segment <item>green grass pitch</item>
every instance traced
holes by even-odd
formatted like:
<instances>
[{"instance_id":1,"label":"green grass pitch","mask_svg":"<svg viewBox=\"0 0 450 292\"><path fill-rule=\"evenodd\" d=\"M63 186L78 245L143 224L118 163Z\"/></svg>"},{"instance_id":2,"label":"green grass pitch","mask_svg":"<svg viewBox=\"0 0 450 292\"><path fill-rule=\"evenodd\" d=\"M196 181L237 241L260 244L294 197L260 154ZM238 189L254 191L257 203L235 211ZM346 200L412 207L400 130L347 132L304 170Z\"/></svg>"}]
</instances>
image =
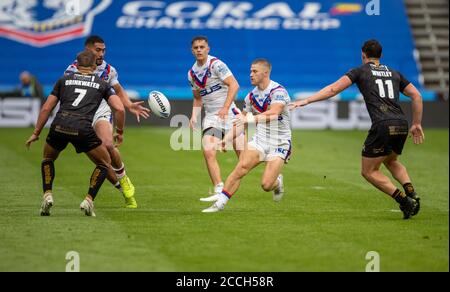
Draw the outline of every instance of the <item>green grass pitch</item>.
<instances>
[{"instance_id":1,"label":"green grass pitch","mask_svg":"<svg viewBox=\"0 0 450 292\"><path fill-rule=\"evenodd\" d=\"M0 271L64 271L67 263L66 253L73 250L80 254L80 271L364 271L367 263L366 255L370 250L380 253L380 271L449 271L449 189L448 130L426 130L426 143L415 147L409 138L401 160L407 167L416 189L422 198L422 211L411 220L403 220L395 202L364 181L360 174L360 151L366 131L294 131L293 158L284 170L286 194L280 203L274 203L270 193L264 193L260 187L261 165L244 179L240 189L222 212L211 214L200 213L210 204L200 202L199 198L206 195L210 184L201 151L173 151L168 143L174 129L142 127L126 129L124 145L120 148L130 177L137 189L136 196L139 206L136 210L124 209L121 194L106 181L96 200L96 218L85 217L78 207L86 192L93 166L85 155L76 155L71 145L62 154L56 163L56 178L54 184L54 206L50 217L39 217L41 197L40 161L47 130L43 131L40 141L33 144L31 151L26 151L24 143L31 133L32 129L0 129L0 185L2 189L2 203L0 207ZM219 156L224 179L236 163L235 154L228 152Z\"/></svg>"}]
</instances>

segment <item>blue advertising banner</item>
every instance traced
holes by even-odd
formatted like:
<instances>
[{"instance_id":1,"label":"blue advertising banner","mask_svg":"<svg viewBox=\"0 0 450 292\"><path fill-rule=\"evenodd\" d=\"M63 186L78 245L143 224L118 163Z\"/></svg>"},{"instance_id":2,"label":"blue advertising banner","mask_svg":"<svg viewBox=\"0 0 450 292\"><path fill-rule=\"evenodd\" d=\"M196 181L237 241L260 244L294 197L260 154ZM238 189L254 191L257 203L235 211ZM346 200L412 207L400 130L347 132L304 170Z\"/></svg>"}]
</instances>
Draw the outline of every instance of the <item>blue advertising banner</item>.
<instances>
[{"instance_id":1,"label":"blue advertising banner","mask_svg":"<svg viewBox=\"0 0 450 292\"><path fill-rule=\"evenodd\" d=\"M383 63L402 72L410 81L420 88L418 67L414 55L414 45L404 5L402 0L370 0L251 1L137 1L100 0L0 0L0 87L12 87L19 82L18 77L21 71L26 70L36 75L48 92L54 83L83 48L85 37L91 34L100 35L106 42L106 61L117 69L120 83L129 91L142 98L152 90L162 91L172 99L191 99L191 92L187 80L187 72L195 61L191 53L191 38L197 35L208 36L212 55L218 57L228 65L241 85L240 97L244 96L250 87L249 68L253 59L261 57L269 59L273 65L272 79L284 85L293 96L317 90L339 78L351 68L361 64L360 47L366 39L377 38L383 45ZM359 95L354 87L342 95L341 99L355 99Z\"/></svg>"}]
</instances>

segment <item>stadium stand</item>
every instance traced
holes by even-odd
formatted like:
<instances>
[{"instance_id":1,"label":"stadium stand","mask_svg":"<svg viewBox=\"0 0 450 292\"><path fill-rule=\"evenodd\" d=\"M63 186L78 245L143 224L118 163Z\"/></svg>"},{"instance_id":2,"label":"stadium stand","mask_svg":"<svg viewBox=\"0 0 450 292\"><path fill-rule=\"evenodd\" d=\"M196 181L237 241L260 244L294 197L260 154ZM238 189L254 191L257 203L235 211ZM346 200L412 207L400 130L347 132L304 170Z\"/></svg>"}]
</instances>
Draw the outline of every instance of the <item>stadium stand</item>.
<instances>
[{"instance_id":1,"label":"stadium stand","mask_svg":"<svg viewBox=\"0 0 450 292\"><path fill-rule=\"evenodd\" d=\"M405 0L405 4L416 45L420 62L424 86L428 89L437 92L440 98L448 101L449 95L449 4L448 0Z\"/></svg>"}]
</instances>

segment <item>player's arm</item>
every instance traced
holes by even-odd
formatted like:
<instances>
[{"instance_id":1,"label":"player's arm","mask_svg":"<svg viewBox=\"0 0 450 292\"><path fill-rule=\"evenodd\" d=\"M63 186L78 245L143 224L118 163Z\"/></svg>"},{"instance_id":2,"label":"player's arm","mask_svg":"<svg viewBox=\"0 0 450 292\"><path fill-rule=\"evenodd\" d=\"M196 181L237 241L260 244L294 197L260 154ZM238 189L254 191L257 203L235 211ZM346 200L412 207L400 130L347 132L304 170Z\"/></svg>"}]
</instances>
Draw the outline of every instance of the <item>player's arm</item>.
<instances>
[{"instance_id":1,"label":"player's arm","mask_svg":"<svg viewBox=\"0 0 450 292\"><path fill-rule=\"evenodd\" d=\"M308 105L310 103L316 102L330 98L338 94L353 84L351 80L347 75L343 75L340 79L333 83L325 87L313 95L305 99L293 102L288 106L292 109L299 107Z\"/></svg>"},{"instance_id":2,"label":"player's arm","mask_svg":"<svg viewBox=\"0 0 450 292\"><path fill-rule=\"evenodd\" d=\"M411 98L412 102L412 125L410 129L410 134L413 138L414 144L422 144L425 137L421 124L422 120L423 108L422 96L415 86L411 82L403 89L403 94Z\"/></svg>"},{"instance_id":3,"label":"player's arm","mask_svg":"<svg viewBox=\"0 0 450 292\"><path fill-rule=\"evenodd\" d=\"M196 124L197 124L197 118L201 111L202 103L201 95L200 94L198 90L194 89L192 90L193 94L193 105L192 112L190 120L190 126L193 130L194 129Z\"/></svg>"},{"instance_id":4,"label":"player's arm","mask_svg":"<svg viewBox=\"0 0 450 292\"><path fill-rule=\"evenodd\" d=\"M237 81L233 75L231 75L223 80L223 82L228 88L226 101L225 101L224 105L220 111L219 110L218 116L222 119L226 119L227 116L231 105L235 99L236 96L239 90L239 85Z\"/></svg>"},{"instance_id":5,"label":"player's arm","mask_svg":"<svg viewBox=\"0 0 450 292\"><path fill-rule=\"evenodd\" d=\"M39 114L37 122L34 130L32 134L26 142L26 146L29 150L29 148L33 142L37 141L41 132L53 110L58 103L59 101L58 97L57 97L53 95L49 95L46 101L43 105Z\"/></svg>"},{"instance_id":6,"label":"player's arm","mask_svg":"<svg viewBox=\"0 0 450 292\"><path fill-rule=\"evenodd\" d=\"M114 115L116 128L116 133L114 136L114 138L116 142L116 146L120 146L120 145L123 141L123 137L125 122L125 109L123 103L122 103L120 98L116 95L110 95L107 102L114 111Z\"/></svg>"},{"instance_id":7,"label":"player's arm","mask_svg":"<svg viewBox=\"0 0 450 292\"><path fill-rule=\"evenodd\" d=\"M247 112L246 111L242 111L236 118L233 122L232 129L232 130L227 132L227 133L222 140L223 145L224 145L232 141L237 137L246 131L246 124L238 121L241 117L241 116L245 118L247 116Z\"/></svg>"},{"instance_id":8,"label":"player's arm","mask_svg":"<svg viewBox=\"0 0 450 292\"><path fill-rule=\"evenodd\" d=\"M150 110L149 109L142 106L144 102L144 101L135 102L131 102L131 101L127 93L120 84L121 83L116 83L113 87L117 95L120 99L120 100L127 109L136 116L137 121L140 122L140 116L144 117L145 119L149 117Z\"/></svg>"}]
</instances>

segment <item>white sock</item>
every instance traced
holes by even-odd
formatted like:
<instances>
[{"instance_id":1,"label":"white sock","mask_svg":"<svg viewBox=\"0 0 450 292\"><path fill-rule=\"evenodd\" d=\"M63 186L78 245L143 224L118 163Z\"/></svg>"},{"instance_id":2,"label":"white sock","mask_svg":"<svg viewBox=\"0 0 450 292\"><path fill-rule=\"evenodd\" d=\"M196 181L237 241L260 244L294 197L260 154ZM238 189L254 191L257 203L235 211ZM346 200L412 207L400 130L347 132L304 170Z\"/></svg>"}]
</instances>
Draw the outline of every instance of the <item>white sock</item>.
<instances>
[{"instance_id":1,"label":"white sock","mask_svg":"<svg viewBox=\"0 0 450 292\"><path fill-rule=\"evenodd\" d=\"M224 186L223 182L221 182L217 184L214 188L214 192L215 194L223 192L222 191Z\"/></svg>"},{"instance_id":2,"label":"white sock","mask_svg":"<svg viewBox=\"0 0 450 292\"><path fill-rule=\"evenodd\" d=\"M112 167L116 174L116 177L119 179L123 178L126 174L124 163L122 163L122 166L118 169L114 169L116 168Z\"/></svg>"},{"instance_id":3,"label":"white sock","mask_svg":"<svg viewBox=\"0 0 450 292\"><path fill-rule=\"evenodd\" d=\"M229 201L229 200L228 196L224 195L226 194L220 193L218 202L224 205Z\"/></svg>"}]
</instances>

